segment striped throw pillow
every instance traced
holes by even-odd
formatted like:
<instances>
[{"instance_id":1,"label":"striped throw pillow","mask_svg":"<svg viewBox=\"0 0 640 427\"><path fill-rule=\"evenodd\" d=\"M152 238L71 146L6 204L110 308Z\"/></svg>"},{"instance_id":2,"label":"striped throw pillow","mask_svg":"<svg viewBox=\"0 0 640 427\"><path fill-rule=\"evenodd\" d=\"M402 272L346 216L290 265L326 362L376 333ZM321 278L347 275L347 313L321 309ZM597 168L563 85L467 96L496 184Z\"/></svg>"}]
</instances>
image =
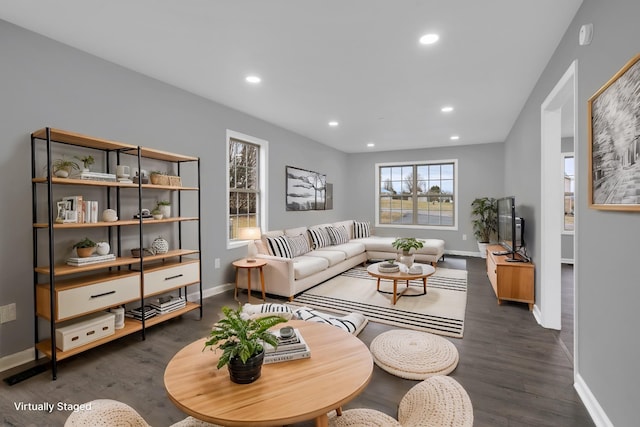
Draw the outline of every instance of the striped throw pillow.
<instances>
[{"instance_id":1,"label":"striped throw pillow","mask_svg":"<svg viewBox=\"0 0 640 427\"><path fill-rule=\"evenodd\" d=\"M346 243L349 241L348 233L345 226L343 225L337 227L331 226L327 227L327 231L331 239L333 245L338 245Z\"/></svg>"},{"instance_id":2,"label":"striped throw pillow","mask_svg":"<svg viewBox=\"0 0 640 427\"><path fill-rule=\"evenodd\" d=\"M308 232L311 237L311 240L313 249L317 249L329 246L331 245L331 239L326 229L322 227L312 228L308 229Z\"/></svg>"},{"instance_id":3,"label":"striped throw pillow","mask_svg":"<svg viewBox=\"0 0 640 427\"><path fill-rule=\"evenodd\" d=\"M309 246L308 238L305 235L301 234L296 236L288 236L289 243L292 251L292 258L303 255L307 253L311 250Z\"/></svg>"},{"instance_id":4,"label":"striped throw pillow","mask_svg":"<svg viewBox=\"0 0 640 427\"><path fill-rule=\"evenodd\" d=\"M370 223L371 222L367 221L362 222L354 221L353 229L353 233L354 239L370 237Z\"/></svg>"},{"instance_id":5,"label":"striped throw pillow","mask_svg":"<svg viewBox=\"0 0 640 427\"><path fill-rule=\"evenodd\" d=\"M279 236L275 237L267 237L267 242L269 251L271 255L279 257L288 258L292 258L292 251L289 242L288 238L285 236Z\"/></svg>"}]
</instances>

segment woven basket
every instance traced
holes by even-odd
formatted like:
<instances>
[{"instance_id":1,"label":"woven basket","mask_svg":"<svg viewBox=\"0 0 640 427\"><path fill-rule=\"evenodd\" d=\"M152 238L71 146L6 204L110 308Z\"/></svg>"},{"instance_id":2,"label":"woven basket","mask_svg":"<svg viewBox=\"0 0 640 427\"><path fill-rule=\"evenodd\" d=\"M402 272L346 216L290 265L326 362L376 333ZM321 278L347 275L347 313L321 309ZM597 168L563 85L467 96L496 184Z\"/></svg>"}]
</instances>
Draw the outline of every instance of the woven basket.
<instances>
[{"instance_id":1,"label":"woven basket","mask_svg":"<svg viewBox=\"0 0 640 427\"><path fill-rule=\"evenodd\" d=\"M158 185L169 185L169 178L167 175L157 174L153 174L150 176L151 184Z\"/></svg>"}]
</instances>

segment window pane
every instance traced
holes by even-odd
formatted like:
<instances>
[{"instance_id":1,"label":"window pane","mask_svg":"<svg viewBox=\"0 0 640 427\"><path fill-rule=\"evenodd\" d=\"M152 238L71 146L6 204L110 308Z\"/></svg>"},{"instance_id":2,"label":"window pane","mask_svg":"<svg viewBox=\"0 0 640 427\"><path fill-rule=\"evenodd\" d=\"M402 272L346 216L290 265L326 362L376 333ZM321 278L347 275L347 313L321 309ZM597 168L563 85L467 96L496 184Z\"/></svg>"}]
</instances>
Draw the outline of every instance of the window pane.
<instances>
[{"instance_id":1,"label":"window pane","mask_svg":"<svg viewBox=\"0 0 640 427\"><path fill-rule=\"evenodd\" d=\"M259 164L260 146L242 141L230 139L229 144L229 186L230 190L229 197L229 233L230 239L236 239L238 229L243 227L256 226L260 223L259 216L260 185L259 178Z\"/></svg>"},{"instance_id":2,"label":"window pane","mask_svg":"<svg viewBox=\"0 0 640 427\"><path fill-rule=\"evenodd\" d=\"M565 156L564 159L564 231L574 231L575 199L574 191L575 193L575 161L574 156Z\"/></svg>"}]
</instances>

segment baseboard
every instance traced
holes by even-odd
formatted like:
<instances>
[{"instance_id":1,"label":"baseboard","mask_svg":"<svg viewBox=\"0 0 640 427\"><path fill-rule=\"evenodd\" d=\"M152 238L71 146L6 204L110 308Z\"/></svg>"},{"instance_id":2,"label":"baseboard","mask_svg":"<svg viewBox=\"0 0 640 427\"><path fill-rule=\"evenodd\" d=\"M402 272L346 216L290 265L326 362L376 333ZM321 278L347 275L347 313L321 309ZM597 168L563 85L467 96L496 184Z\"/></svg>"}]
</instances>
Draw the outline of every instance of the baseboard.
<instances>
[{"instance_id":1,"label":"baseboard","mask_svg":"<svg viewBox=\"0 0 640 427\"><path fill-rule=\"evenodd\" d=\"M0 372L2 372L21 365L34 361L34 348L29 348L22 351L0 358ZM234 288L234 284L230 283L226 283L203 290L203 299L219 294ZM191 301L198 301L198 292L193 292L188 295L188 299Z\"/></svg>"},{"instance_id":2,"label":"baseboard","mask_svg":"<svg viewBox=\"0 0 640 427\"><path fill-rule=\"evenodd\" d=\"M574 263L574 259L565 258L561 258L561 263L564 264L568 264L573 265Z\"/></svg>"},{"instance_id":3,"label":"baseboard","mask_svg":"<svg viewBox=\"0 0 640 427\"><path fill-rule=\"evenodd\" d=\"M603 409L578 372L575 376L575 380L574 387L590 415L595 425L599 427L613 427L614 425L607 416Z\"/></svg>"},{"instance_id":4,"label":"baseboard","mask_svg":"<svg viewBox=\"0 0 640 427\"><path fill-rule=\"evenodd\" d=\"M16 353L0 358L0 372L3 372L12 368L31 362L35 360L35 351L33 347Z\"/></svg>"},{"instance_id":5,"label":"baseboard","mask_svg":"<svg viewBox=\"0 0 640 427\"><path fill-rule=\"evenodd\" d=\"M533 315L535 319L539 325L543 326L542 319L542 314L540 309L537 304L534 304L533 309Z\"/></svg>"}]
</instances>

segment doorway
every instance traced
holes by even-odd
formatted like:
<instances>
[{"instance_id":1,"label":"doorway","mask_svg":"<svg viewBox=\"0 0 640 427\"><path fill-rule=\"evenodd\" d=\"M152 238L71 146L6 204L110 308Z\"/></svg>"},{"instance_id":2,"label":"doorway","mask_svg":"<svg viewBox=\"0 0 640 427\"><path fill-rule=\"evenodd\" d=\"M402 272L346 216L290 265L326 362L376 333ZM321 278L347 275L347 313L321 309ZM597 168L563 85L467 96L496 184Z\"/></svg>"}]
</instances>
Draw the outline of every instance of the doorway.
<instances>
[{"instance_id":1,"label":"doorway","mask_svg":"<svg viewBox=\"0 0 640 427\"><path fill-rule=\"evenodd\" d=\"M562 316L563 309L562 292L563 273L562 268L561 239L564 226L564 170L561 143L563 137L573 136L574 140L574 151L575 159L579 159L578 153L579 149L576 129L577 96L576 92L577 82L577 61L574 61L570 66L542 104L541 109L541 252L538 268L540 291L534 311L537 320L543 327L561 331L563 327ZM564 328L572 328L576 323L575 302L578 292L575 286L575 279L573 273L567 278L566 269L564 279L573 290L573 298L568 302L570 306L566 307L567 302L565 298L565 310L573 311L573 322L565 322ZM565 331L573 342L565 346L574 350L578 348L575 343L576 331ZM574 251L573 256L574 260L578 259L574 231L573 247ZM578 212L575 212L574 229L578 226ZM575 162L575 176L577 177L578 162ZM575 368L576 355L572 354ZM577 199L574 206L578 206Z\"/></svg>"}]
</instances>

